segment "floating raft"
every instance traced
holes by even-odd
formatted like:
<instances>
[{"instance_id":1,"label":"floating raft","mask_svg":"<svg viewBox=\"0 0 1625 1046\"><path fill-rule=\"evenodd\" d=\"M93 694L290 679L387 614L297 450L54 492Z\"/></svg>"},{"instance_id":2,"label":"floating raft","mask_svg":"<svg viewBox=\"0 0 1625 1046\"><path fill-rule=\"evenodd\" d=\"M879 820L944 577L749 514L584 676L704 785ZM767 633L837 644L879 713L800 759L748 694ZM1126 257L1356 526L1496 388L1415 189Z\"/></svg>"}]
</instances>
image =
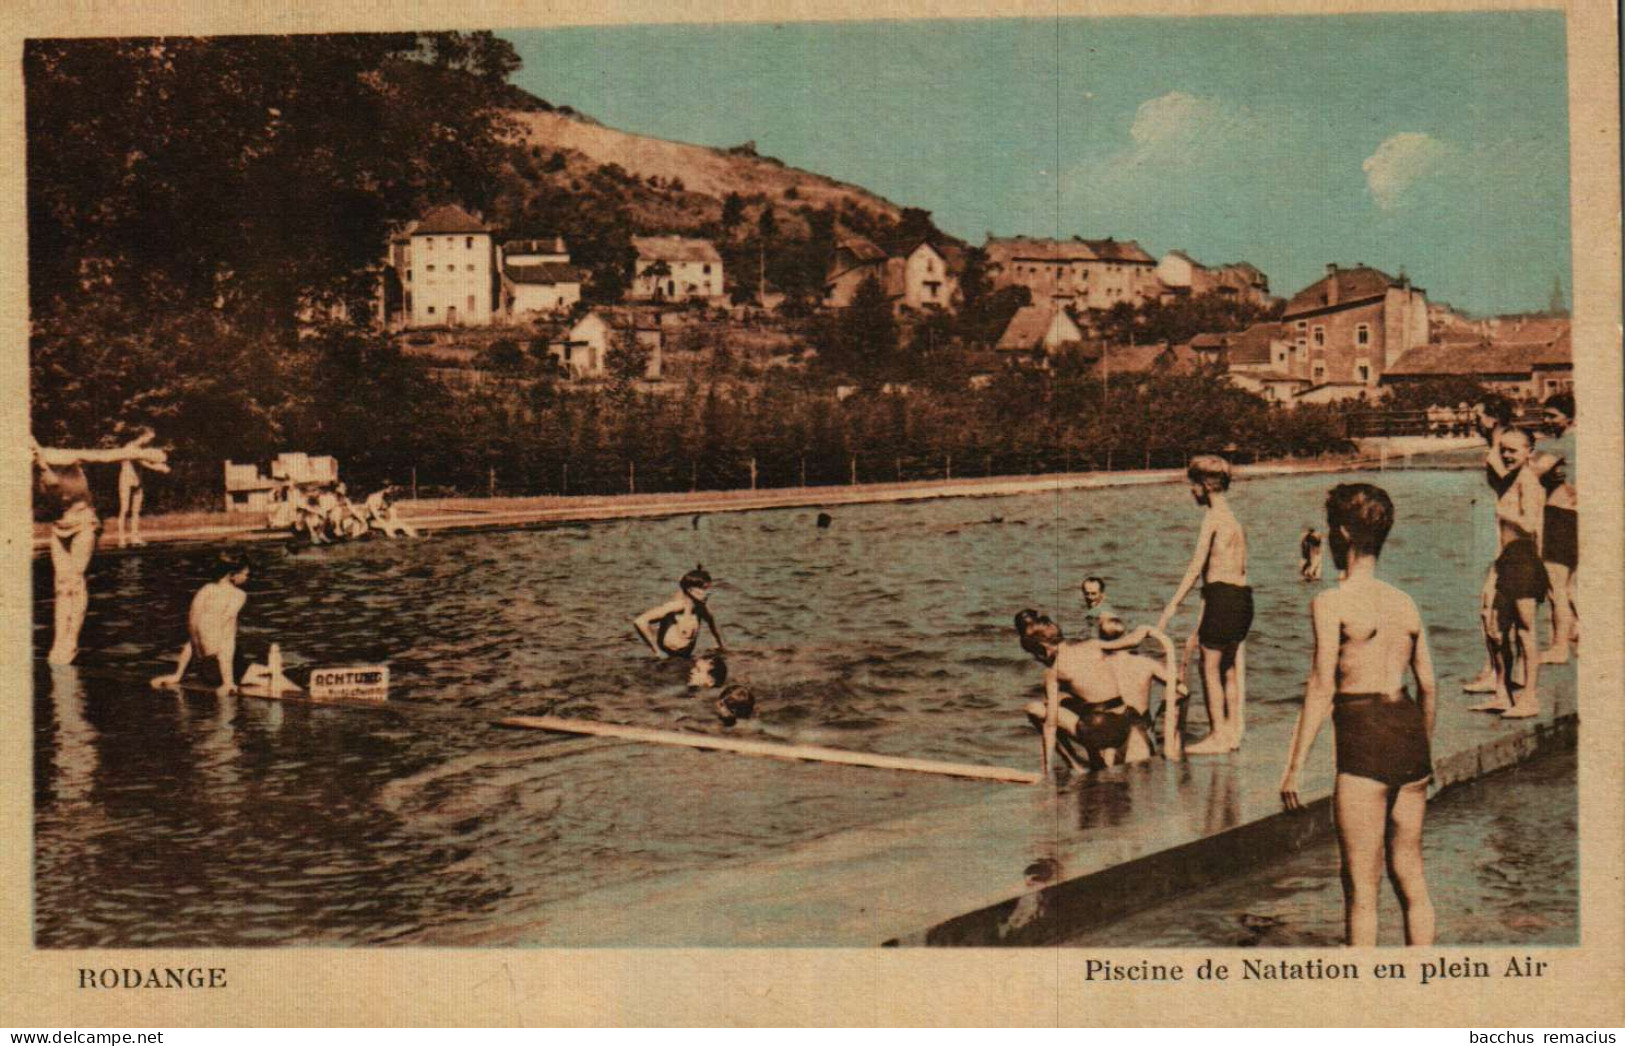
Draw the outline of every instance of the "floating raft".
<instances>
[{"instance_id":1,"label":"floating raft","mask_svg":"<svg viewBox=\"0 0 1625 1046\"><path fill-rule=\"evenodd\" d=\"M811 761L1021 784L1036 784L1042 779L1039 773L1002 767L952 763L866 753L823 747L741 739L547 716L516 716L498 720L498 725L514 728L599 736L646 743L688 747L789 760Z\"/></svg>"}]
</instances>

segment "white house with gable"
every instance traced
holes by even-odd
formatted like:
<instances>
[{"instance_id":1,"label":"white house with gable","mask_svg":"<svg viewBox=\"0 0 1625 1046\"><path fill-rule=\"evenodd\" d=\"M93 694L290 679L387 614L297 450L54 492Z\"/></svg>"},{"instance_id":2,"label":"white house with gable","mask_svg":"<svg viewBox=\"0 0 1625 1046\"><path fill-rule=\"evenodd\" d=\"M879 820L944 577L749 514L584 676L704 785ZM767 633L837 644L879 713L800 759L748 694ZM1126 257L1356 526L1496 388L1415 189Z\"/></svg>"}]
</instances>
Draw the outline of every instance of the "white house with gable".
<instances>
[{"instance_id":1,"label":"white house with gable","mask_svg":"<svg viewBox=\"0 0 1625 1046\"><path fill-rule=\"evenodd\" d=\"M413 328L432 327L484 326L492 323L495 282L492 230L482 221L456 205L445 205L432 208L392 239L390 259L400 278L402 326Z\"/></svg>"},{"instance_id":2,"label":"white house with gable","mask_svg":"<svg viewBox=\"0 0 1625 1046\"><path fill-rule=\"evenodd\" d=\"M677 302L699 299L715 305L726 305L722 258L711 241L677 236L632 237L636 258L630 296L633 300Z\"/></svg>"}]
</instances>

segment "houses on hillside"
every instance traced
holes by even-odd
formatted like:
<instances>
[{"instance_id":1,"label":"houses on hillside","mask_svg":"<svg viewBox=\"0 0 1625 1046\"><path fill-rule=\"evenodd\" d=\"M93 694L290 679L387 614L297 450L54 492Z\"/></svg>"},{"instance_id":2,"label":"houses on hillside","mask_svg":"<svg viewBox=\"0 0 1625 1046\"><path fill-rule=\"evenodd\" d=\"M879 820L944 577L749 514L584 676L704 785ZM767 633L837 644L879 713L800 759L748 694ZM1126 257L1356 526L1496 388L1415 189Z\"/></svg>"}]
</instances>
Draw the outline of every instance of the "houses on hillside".
<instances>
[{"instance_id":1,"label":"houses on hillside","mask_svg":"<svg viewBox=\"0 0 1625 1046\"><path fill-rule=\"evenodd\" d=\"M1572 335L1565 321L1561 326L1526 332L1533 336L1519 341L1519 330L1510 325L1503 339L1482 338L1471 342L1443 342L1416 347L1403 354L1383 375L1383 385L1393 387L1434 378L1469 377L1491 389L1515 399L1540 402L1561 393L1573 391Z\"/></svg>"},{"instance_id":2,"label":"houses on hillside","mask_svg":"<svg viewBox=\"0 0 1625 1046\"><path fill-rule=\"evenodd\" d=\"M1084 339L1083 333L1066 309L1049 302L1032 304L1019 309L1012 317L995 346L996 352L1003 360L1047 366L1051 358L1068 347L1080 345Z\"/></svg>"},{"instance_id":3,"label":"houses on hillside","mask_svg":"<svg viewBox=\"0 0 1625 1046\"><path fill-rule=\"evenodd\" d=\"M1077 309L1105 310L1121 302L1136 307L1159 297L1163 288L1156 274L1158 261L1132 240L1043 239L1020 236L1005 238L988 236L984 247L988 278L994 287L1017 285L1027 287L1035 301L1055 302Z\"/></svg>"},{"instance_id":4,"label":"houses on hillside","mask_svg":"<svg viewBox=\"0 0 1625 1046\"><path fill-rule=\"evenodd\" d=\"M923 239L915 240L889 251L860 236L846 233L838 239L824 280L824 305L837 309L850 307L863 282L873 278L895 310L953 309L960 303L960 291L957 259L952 248Z\"/></svg>"},{"instance_id":5,"label":"houses on hillside","mask_svg":"<svg viewBox=\"0 0 1625 1046\"><path fill-rule=\"evenodd\" d=\"M1218 294L1263 307L1272 303L1267 276L1255 266L1243 261L1215 267L1204 265L1182 250L1171 250L1157 263L1156 276L1162 287L1164 298Z\"/></svg>"},{"instance_id":6,"label":"houses on hillside","mask_svg":"<svg viewBox=\"0 0 1625 1046\"><path fill-rule=\"evenodd\" d=\"M695 300L718 306L726 305L723 261L714 244L707 240L678 236L636 236L631 239L636 256L629 297L634 301L679 303Z\"/></svg>"}]
</instances>

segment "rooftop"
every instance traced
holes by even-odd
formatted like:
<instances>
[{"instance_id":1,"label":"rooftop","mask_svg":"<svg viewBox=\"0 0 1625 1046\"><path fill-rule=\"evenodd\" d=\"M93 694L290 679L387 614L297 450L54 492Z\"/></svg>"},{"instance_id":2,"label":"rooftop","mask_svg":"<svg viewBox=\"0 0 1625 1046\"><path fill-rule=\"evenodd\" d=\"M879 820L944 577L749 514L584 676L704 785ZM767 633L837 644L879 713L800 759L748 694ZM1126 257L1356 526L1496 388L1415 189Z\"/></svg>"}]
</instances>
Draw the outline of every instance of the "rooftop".
<instances>
[{"instance_id":1,"label":"rooftop","mask_svg":"<svg viewBox=\"0 0 1625 1046\"><path fill-rule=\"evenodd\" d=\"M674 236L633 236L632 242L638 258L669 262L700 262L719 263L723 260L710 240Z\"/></svg>"},{"instance_id":2,"label":"rooftop","mask_svg":"<svg viewBox=\"0 0 1625 1046\"><path fill-rule=\"evenodd\" d=\"M451 204L430 208L410 230L412 235L488 233L492 230L481 221L459 206Z\"/></svg>"},{"instance_id":3,"label":"rooftop","mask_svg":"<svg viewBox=\"0 0 1625 1046\"><path fill-rule=\"evenodd\" d=\"M1330 292L1335 284L1335 299L1338 306L1382 296L1389 287L1401 286L1400 281L1379 270L1362 265L1351 268L1332 267L1326 276L1296 293L1289 301L1284 315L1288 317L1325 308L1331 305Z\"/></svg>"}]
</instances>

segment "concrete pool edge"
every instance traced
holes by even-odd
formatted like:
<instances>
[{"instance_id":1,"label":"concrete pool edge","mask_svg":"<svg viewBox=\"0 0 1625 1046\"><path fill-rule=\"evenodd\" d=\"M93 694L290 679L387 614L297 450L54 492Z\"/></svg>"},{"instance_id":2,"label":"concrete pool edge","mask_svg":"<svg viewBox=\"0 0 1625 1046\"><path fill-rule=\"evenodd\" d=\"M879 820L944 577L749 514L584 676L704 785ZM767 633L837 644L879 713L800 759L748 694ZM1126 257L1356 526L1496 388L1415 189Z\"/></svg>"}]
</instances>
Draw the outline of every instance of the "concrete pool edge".
<instances>
[{"instance_id":1,"label":"concrete pool edge","mask_svg":"<svg viewBox=\"0 0 1625 1046\"><path fill-rule=\"evenodd\" d=\"M1179 894L1269 866L1278 859L1331 837L1333 830L1331 797L1323 794L1299 813L1280 812L1193 842L1072 879L1046 884L1032 891L886 941L883 946L968 946L1053 944L1078 933L1105 925ZM1555 751L1577 746L1579 715L1573 711L1547 722L1533 722L1513 733L1443 757L1435 763L1435 790L1430 798ZM1136 903L1126 906L1119 902L1123 896L1136 896ZM1221 866L1218 875L1206 871Z\"/></svg>"},{"instance_id":2,"label":"concrete pool edge","mask_svg":"<svg viewBox=\"0 0 1625 1046\"><path fill-rule=\"evenodd\" d=\"M773 855L642 878L518 911L509 921L450 939L432 933L416 943L482 947L818 947L1050 945L1155 905L1182 892L1262 868L1327 838L1331 828L1332 761L1318 762L1304 780L1307 811L1283 814L1275 788L1291 722L1257 734L1257 742L1234 756L1176 763L1155 762L1075 779L1059 788L999 786L964 803L841 830L792 845ZM1565 672L1548 692L1548 709L1538 719L1514 722L1473 712L1460 700L1443 707L1435 754L1435 795L1546 753L1576 745L1578 727L1573 676Z\"/></svg>"},{"instance_id":3,"label":"concrete pool edge","mask_svg":"<svg viewBox=\"0 0 1625 1046\"><path fill-rule=\"evenodd\" d=\"M447 499L469 507L445 508L407 515L406 520L426 531L500 530L557 523L578 523L827 506L894 503L960 497L1004 497L1042 492L1171 483L1184 479L1182 468L910 481L899 483L696 492L661 495L623 495L546 498ZM289 532L268 530L260 523L231 523L228 515L219 514L216 522L166 529L158 516L144 525L143 546L119 550L112 529L104 529L97 552L136 552L171 545L216 541L280 541L289 539ZM1381 467L1381 458L1370 455L1313 462L1280 461L1237 467L1238 479L1364 471ZM48 536L37 525L32 547L36 556L48 547ZM545 499L550 504L502 509L497 504ZM1441 447L1432 452L1447 453L1461 448ZM421 508L432 502L404 502Z\"/></svg>"}]
</instances>

